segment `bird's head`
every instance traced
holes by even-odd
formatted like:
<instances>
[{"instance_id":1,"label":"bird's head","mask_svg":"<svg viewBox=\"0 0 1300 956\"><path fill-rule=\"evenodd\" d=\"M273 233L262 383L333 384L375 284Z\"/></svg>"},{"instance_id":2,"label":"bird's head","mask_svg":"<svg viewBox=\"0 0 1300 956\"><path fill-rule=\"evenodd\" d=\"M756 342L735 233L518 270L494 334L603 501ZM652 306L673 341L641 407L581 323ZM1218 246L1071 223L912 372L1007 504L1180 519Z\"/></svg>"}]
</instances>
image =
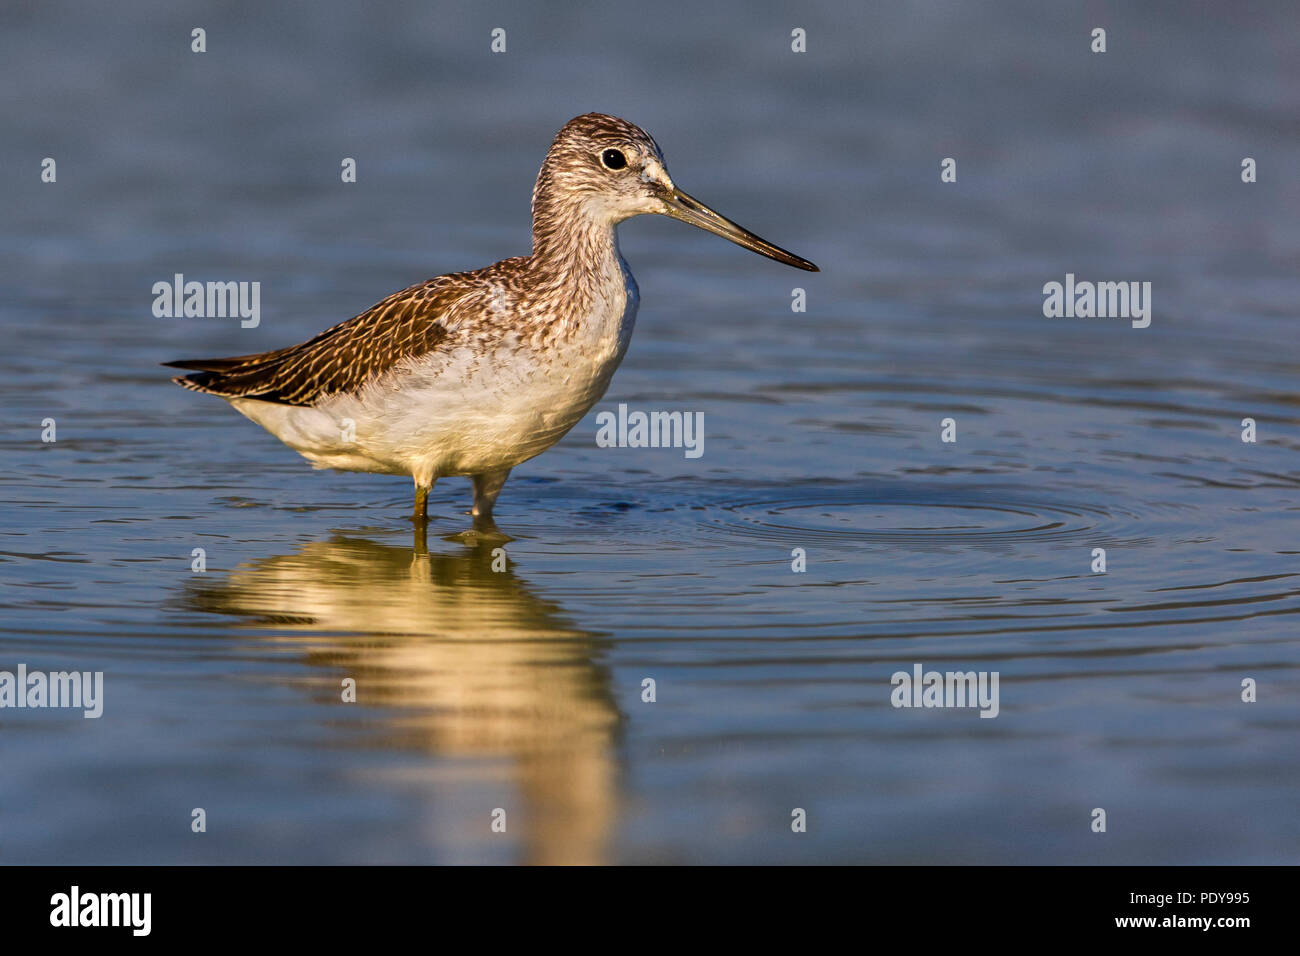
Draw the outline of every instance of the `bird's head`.
<instances>
[{"instance_id":1,"label":"bird's head","mask_svg":"<svg viewBox=\"0 0 1300 956\"><path fill-rule=\"evenodd\" d=\"M808 271L819 271L814 264L772 244L732 222L677 188L669 175L662 152L653 138L638 126L608 114L588 113L568 121L555 137L539 175L533 198L535 225L547 228L546 218L573 215L612 225L643 213L665 215L694 225L774 260Z\"/></svg>"}]
</instances>

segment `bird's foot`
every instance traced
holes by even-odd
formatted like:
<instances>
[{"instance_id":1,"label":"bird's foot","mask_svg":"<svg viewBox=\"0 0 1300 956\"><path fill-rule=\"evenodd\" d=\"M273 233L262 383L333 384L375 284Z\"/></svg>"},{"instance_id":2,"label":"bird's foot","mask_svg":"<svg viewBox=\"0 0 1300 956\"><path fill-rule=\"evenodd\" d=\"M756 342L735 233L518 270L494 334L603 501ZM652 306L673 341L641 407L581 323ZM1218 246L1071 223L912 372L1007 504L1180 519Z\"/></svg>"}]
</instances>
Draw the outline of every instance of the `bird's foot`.
<instances>
[{"instance_id":1,"label":"bird's foot","mask_svg":"<svg viewBox=\"0 0 1300 956\"><path fill-rule=\"evenodd\" d=\"M464 544L471 547L505 544L516 539L501 530L490 515L474 515L471 528L457 533L444 536L443 540Z\"/></svg>"}]
</instances>

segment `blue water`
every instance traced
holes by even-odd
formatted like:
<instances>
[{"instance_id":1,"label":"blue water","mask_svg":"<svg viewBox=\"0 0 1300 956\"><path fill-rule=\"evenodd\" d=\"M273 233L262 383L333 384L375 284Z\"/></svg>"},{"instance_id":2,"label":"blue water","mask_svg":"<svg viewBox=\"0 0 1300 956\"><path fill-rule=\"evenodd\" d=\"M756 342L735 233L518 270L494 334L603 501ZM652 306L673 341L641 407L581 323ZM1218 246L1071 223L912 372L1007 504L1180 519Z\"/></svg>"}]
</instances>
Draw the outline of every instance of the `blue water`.
<instances>
[{"instance_id":1,"label":"blue water","mask_svg":"<svg viewBox=\"0 0 1300 956\"><path fill-rule=\"evenodd\" d=\"M104 717L57 710L0 710L0 863L458 862L1295 863L1299 846L1300 400L1295 326L1300 256L1300 47L1290 4L841 4L391 4L381 16L365 4L49 3L0 11L0 223L0 465L0 669L104 671ZM516 470L497 507L507 566L493 571L495 540L469 537L467 481L438 483L426 551L412 539L408 480L310 470L299 457L216 399L176 389L160 361L255 352L301 341L415 281L527 251L531 182L554 130L588 109L623 115L656 135L679 186L824 270L800 274L668 220L627 222L620 235L643 296L635 340L604 401L553 450ZM915 666L1000 674L1000 715L891 707L891 674ZM262 282L262 320L154 318L151 287L174 275ZM1042 286L1065 278L1152 282L1152 323L1043 317ZM706 451L597 447L595 414L618 406L704 413ZM1088 51L1093 27L1108 29L1108 53ZM342 157L357 158L358 182L340 183ZM189 52L192 27L207 29L207 53ZM957 182L939 182L942 158L957 158ZM489 52L494 27L507 29L507 52ZM39 180L45 156L57 159L57 183ZM790 52L793 28L807 30L807 53ZM1245 156L1258 161L1258 182L1240 181Z\"/></svg>"}]
</instances>

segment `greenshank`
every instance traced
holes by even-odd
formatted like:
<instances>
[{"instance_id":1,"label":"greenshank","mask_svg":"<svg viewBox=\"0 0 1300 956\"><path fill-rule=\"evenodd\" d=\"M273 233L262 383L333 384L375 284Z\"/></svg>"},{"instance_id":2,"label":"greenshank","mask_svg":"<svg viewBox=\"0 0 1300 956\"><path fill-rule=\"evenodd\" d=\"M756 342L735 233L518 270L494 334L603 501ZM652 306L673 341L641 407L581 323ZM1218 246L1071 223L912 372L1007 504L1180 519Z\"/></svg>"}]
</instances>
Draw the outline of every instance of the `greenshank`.
<instances>
[{"instance_id":1,"label":"greenshank","mask_svg":"<svg viewBox=\"0 0 1300 956\"><path fill-rule=\"evenodd\" d=\"M639 214L661 214L692 224L781 263L815 272L813 263L775 246L710 209L673 185L657 142L639 127L610 115L589 113L569 121L554 138L538 175L532 198L533 250L530 256L509 258L482 269L438 276L393 294L361 314L300 344L260 354L165 363L194 373L173 379L185 388L222 397L319 468L406 475L415 481L414 522L425 523L428 494L440 476L470 476L473 486L473 515L488 519L511 469L553 446L601 399L629 344L639 300L638 287L618 249L616 225Z\"/></svg>"}]
</instances>

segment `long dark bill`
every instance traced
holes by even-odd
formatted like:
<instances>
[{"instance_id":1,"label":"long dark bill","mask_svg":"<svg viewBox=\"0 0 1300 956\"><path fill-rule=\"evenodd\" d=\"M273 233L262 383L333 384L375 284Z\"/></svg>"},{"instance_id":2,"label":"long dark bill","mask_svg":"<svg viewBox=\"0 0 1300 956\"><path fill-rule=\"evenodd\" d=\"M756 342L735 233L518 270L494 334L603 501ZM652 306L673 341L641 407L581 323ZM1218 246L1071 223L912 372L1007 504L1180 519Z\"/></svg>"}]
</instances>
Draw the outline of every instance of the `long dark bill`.
<instances>
[{"instance_id":1,"label":"long dark bill","mask_svg":"<svg viewBox=\"0 0 1300 956\"><path fill-rule=\"evenodd\" d=\"M664 214L715 234L771 259L806 271L815 272L820 271L815 264L770 243L719 214L682 191L674 189L664 196L665 209Z\"/></svg>"}]
</instances>

